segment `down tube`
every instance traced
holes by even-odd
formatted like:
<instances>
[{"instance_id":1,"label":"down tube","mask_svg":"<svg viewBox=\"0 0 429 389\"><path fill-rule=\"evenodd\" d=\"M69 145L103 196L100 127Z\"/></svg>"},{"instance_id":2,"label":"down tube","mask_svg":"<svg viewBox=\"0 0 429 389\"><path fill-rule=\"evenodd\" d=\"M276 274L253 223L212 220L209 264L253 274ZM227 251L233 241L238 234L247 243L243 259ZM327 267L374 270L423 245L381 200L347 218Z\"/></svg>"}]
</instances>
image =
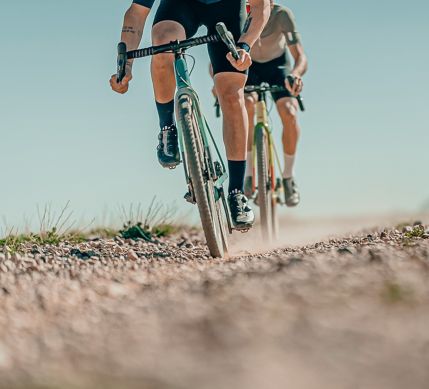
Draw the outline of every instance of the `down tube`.
<instances>
[{"instance_id":1,"label":"down tube","mask_svg":"<svg viewBox=\"0 0 429 389\"><path fill-rule=\"evenodd\" d=\"M186 88L190 87L190 81L188 73L187 65L182 55L176 55L175 62L174 64L175 68L175 76L176 80L177 90L175 98L175 109L177 128L178 132L178 136L180 151L184 167L185 174L188 185L189 183L189 177L187 167L187 163L184 152L184 146L183 131L179 117L180 108L178 104L179 104L179 97L183 94L181 91Z\"/></svg>"}]
</instances>

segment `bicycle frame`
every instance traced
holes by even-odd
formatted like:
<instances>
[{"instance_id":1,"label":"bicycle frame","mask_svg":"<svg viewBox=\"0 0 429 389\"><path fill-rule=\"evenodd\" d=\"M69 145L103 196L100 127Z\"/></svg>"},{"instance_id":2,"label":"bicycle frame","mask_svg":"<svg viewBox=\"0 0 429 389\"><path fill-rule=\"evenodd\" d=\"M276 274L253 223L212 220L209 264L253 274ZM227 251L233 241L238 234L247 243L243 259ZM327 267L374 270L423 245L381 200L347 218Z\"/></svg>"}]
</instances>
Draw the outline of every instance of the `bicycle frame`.
<instances>
[{"instance_id":1,"label":"bicycle frame","mask_svg":"<svg viewBox=\"0 0 429 389\"><path fill-rule=\"evenodd\" d=\"M207 122L201 111L199 97L191 85L188 69L183 53L179 52L175 54L175 60L174 64L177 89L175 97L175 107L176 117L180 109L180 100L185 96L191 100L200 131L204 149L204 158L209 169L206 173L208 179L212 179L214 183L216 201L222 200L226 209L227 209L222 190L224 184L228 177L224 163L213 137ZM177 118L179 145L183 162L186 179L190 188L190 179L186 162L184 145L183 130L181 126L181 121ZM213 161L210 148L210 140L211 140L217 154L218 159L217 163ZM232 228L229 216L227 217L229 230L232 231Z\"/></svg>"},{"instance_id":2,"label":"bicycle frame","mask_svg":"<svg viewBox=\"0 0 429 389\"><path fill-rule=\"evenodd\" d=\"M263 131L265 134L268 146L268 164L270 171L271 180L270 184L273 191L275 191L276 187L275 172L275 160L276 154L273 136L272 137L272 132L269 126L268 114L265 99L265 95L259 96L258 101L256 104L256 113L257 123L254 129L254 138L252 147L253 169L252 181L253 191L257 190L256 189L256 176L255 172L256 160L256 137L259 131Z\"/></svg>"}]
</instances>

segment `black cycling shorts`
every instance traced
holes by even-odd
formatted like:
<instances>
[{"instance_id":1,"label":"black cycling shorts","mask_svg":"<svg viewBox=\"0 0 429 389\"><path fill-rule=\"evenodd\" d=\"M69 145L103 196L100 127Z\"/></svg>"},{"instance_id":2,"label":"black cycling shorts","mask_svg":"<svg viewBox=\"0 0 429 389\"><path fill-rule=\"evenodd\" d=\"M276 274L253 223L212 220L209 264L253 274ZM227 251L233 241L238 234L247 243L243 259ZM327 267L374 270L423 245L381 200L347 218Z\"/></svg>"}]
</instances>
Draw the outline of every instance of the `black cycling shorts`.
<instances>
[{"instance_id":1,"label":"black cycling shorts","mask_svg":"<svg viewBox=\"0 0 429 389\"><path fill-rule=\"evenodd\" d=\"M206 26L208 30L208 34L216 34L215 26L219 22L223 22L237 41L241 35L247 15L245 7L246 0L224 0L211 4L205 4L195 0L161 0L161 2L155 16L154 25L162 21L176 21L184 27L187 39L193 37L200 26ZM226 45L222 42L208 44L208 50L213 68L215 74L223 72L238 72L226 58L228 51Z\"/></svg>"},{"instance_id":2,"label":"black cycling shorts","mask_svg":"<svg viewBox=\"0 0 429 389\"><path fill-rule=\"evenodd\" d=\"M285 80L290 73L290 69L288 57L286 53L281 56L268 62L262 63L254 62L250 68L246 85L259 85L262 83L267 83L271 85L285 86ZM287 90L283 92L272 93L272 96L275 101L285 97L293 97Z\"/></svg>"}]
</instances>

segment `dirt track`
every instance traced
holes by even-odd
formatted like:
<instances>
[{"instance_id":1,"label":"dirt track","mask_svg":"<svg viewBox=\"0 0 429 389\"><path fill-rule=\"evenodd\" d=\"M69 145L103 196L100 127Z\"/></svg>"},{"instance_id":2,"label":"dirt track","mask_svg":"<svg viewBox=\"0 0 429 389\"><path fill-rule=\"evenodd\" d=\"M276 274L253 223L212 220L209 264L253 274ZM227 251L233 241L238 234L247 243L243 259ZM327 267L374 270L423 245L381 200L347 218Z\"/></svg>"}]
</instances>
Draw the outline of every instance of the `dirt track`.
<instances>
[{"instance_id":1,"label":"dirt track","mask_svg":"<svg viewBox=\"0 0 429 389\"><path fill-rule=\"evenodd\" d=\"M26 255L15 256L0 254L0 388L7 388L214 388L351 388L427 388L429 380L429 239L398 230L378 230L309 245L277 249L264 254L238 256L225 260L209 260L198 235L178 237L162 244L116 241L96 241L78 246L44 247L28 247Z\"/></svg>"}]
</instances>

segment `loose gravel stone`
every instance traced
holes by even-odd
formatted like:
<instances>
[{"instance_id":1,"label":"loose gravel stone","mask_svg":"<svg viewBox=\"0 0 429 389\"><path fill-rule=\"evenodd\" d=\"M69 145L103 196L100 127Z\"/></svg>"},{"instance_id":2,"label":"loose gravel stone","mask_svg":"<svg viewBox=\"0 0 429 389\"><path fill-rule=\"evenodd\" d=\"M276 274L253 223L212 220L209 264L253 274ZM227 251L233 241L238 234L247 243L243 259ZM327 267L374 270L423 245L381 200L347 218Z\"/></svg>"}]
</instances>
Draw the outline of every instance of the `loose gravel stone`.
<instances>
[{"instance_id":1,"label":"loose gravel stone","mask_svg":"<svg viewBox=\"0 0 429 389\"><path fill-rule=\"evenodd\" d=\"M137 261L139 258L135 251L132 249L128 251L127 258L132 261Z\"/></svg>"}]
</instances>

